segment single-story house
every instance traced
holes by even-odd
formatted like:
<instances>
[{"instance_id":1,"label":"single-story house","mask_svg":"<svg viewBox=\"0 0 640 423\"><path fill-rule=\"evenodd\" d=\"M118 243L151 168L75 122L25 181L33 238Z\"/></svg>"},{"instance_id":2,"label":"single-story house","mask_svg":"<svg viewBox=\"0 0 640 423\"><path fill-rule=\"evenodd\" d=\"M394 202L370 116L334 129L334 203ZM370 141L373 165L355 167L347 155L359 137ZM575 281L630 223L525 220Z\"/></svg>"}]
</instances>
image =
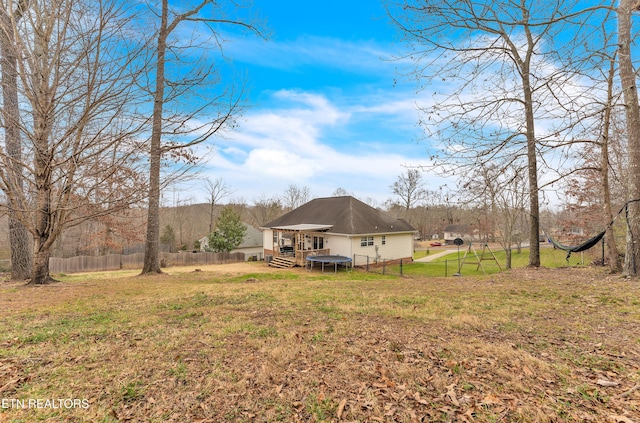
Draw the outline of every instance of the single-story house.
<instances>
[{"instance_id":1,"label":"single-story house","mask_svg":"<svg viewBox=\"0 0 640 423\"><path fill-rule=\"evenodd\" d=\"M469 224L449 224L444 230L443 239L448 243L452 243L456 238L460 238L466 243L470 241L480 241L480 236L477 229L472 228Z\"/></svg>"},{"instance_id":2,"label":"single-story house","mask_svg":"<svg viewBox=\"0 0 640 423\"><path fill-rule=\"evenodd\" d=\"M243 222L243 223L247 229L242 243L235 249L231 251L232 253L239 252L245 253L245 260L254 259L259 260L263 259L263 236L262 231L257 229L253 226ZM199 240L200 244L200 251L206 251L209 243L209 238L206 236Z\"/></svg>"},{"instance_id":3,"label":"single-story house","mask_svg":"<svg viewBox=\"0 0 640 423\"><path fill-rule=\"evenodd\" d=\"M411 260L413 256L414 228L404 220L396 218L383 211L374 208L350 196L317 198L262 226L264 251L265 258L274 257L290 257L299 265L304 266L308 255L337 255L351 258L354 265L404 259Z\"/></svg>"}]
</instances>

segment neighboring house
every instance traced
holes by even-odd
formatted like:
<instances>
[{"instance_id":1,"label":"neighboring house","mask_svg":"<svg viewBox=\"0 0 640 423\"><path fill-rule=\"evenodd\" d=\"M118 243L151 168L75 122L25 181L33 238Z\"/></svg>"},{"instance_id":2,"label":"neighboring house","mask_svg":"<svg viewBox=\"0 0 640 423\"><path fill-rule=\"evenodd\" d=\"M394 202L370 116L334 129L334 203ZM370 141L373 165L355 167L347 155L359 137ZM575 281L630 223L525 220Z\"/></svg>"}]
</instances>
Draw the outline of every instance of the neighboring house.
<instances>
[{"instance_id":1,"label":"neighboring house","mask_svg":"<svg viewBox=\"0 0 640 423\"><path fill-rule=\"evenodd\" d=\"M456 238L460 238L466 243L470 241L479 241L480 237L477 230L472 229L470 225L464 224L449 224L444 230L444 235L443 237L446 243L452 243Z\"/></svg>"},{"instance_id":2,"label":"neighboring house","mask_svg":"<svg viewBox=\"0 0 640 423\"><path fill-rule=\"evenodd\" d=\"M245 253L245 260L254 259L259 260L263 258L263 235L261 231L250 225L243 222L243 223L247 229L243 242L235 249L231 251L232 253L239 252ZM200 244L200 251L206 251L209 243L209 238L206 236L199 240Z\"/></svg>"},{"instance_id":3,"label":"neighboring house","mask_svg":"<svg viewBox=\"0 0 640 423\"><path fill-rule=\"evenodd\" d=\"M307 255L338 255L351 258L355 265L366 264L368 256L371 263L381 259L390 260L413 259L413 241L416 230L404 220L395 218L350 196L315 199L262 226L263 234L264 256L284 256L295 257L296 264L304 266Z\"/></svg>"},{"instance_id":4,"label":"neighboring house","mask_svg":"<svg viewBox=\"0 0 640 423\"><path fill-rule=\"evenodd\" d=\"M573 225L566 232L573 236L584 236L585 234L585 229L584 227L580 227Z\"/></svg>"}]
</instances>

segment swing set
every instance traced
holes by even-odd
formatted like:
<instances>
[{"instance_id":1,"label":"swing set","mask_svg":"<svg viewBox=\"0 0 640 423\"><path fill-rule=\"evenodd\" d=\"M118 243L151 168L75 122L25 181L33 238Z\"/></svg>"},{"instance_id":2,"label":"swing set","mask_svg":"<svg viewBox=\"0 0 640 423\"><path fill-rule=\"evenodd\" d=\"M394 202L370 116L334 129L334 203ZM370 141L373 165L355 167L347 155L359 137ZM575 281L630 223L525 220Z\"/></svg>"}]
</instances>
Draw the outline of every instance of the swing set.
<instances>
[{"instance_id":1,"label":"swing set","mask_svg":"<svg viewBox=\"0 0 640 423\"><path fill-rule=\"evenodd\" d=\"M627 201L608 225L605 229L593 237L576 246L571 246L565 245L553 239L548 231L544 231L547 239L557 248L567 252L566 259L568 263L572 253L582 252L590 249L600 242L606 233L613 225L624 210L628 222L628 205L633 202L638 202L640 199L636 199ZM479 255L472 243L470 242L462 260L458 259L459 263L458 273L455 275L460 275L461 270L463 265L468 264L477 265L476 271L482 269L482 272L486 274L482 262L486 260L491 260L495 262L500 270L502 270L497 258L487 243L484 244ZM466 258L473 254L475 261L468 261ZM458 245L462 245L461 241Z\"/></svg>"},{"instance_id":2,"label":"swing set","mask_svg":"<svg viewBox=\"0 0 640 423\"><path fill-rule=\"evenodd\" d=\"M487 243L484 243L480 254L478 255L473 243L469 242L467 250L462 260L459 264L459 267L457 275L460 275L461 273L462 266L466 264L472 264L477 265L476 271L482 269L483 274L486 274L485 270L482 264L482 261L491 260L495 262L500 270L502 272L502 268L496 256ZM467 261L467 256L472 252L475 257L476 261Z\"/></svg>"}]
</instances>

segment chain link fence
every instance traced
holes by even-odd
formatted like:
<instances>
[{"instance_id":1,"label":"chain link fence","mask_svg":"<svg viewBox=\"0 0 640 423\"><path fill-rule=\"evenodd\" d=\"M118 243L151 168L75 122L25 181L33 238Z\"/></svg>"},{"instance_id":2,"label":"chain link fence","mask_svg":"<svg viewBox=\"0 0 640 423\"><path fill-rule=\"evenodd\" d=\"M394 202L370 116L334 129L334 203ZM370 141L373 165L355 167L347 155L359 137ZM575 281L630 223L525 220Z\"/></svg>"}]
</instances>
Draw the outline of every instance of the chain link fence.
<instances>
[{"instance_id":1,"label":"chain link fence","mask_svg":"<svg viewBox=\"0 0 640 423\"><path fill-rule=\"evenodd\" d=\"M354 255L354 267L363 269L368 272L376 273L386 275L404 276L404 269L406 264L412 262L412 259L407 258L401 259L394 259L392 260L378 257L374 257L363 255Z\"/></svg>"},{"instance_id":2,"label":"chain link fence","mask_svg":"<svg viewBox=\"0 0 640 423\"><path fill-rule=\"evenodd\" d=\"M428 261L407 259L399 260L388 260L383 258L360 255L354 255L355 267L373 273L409 277L434 277L467 276L498 273L505 270L505 254L503 250L494 250L490 253L480 248L474 252L465 254L466 249L461 249L459 254L454 250L447 255ZM598 265L603 265L601 247L593 248L587 252L573 253L567 259L567 252L546 246L541 253L542 266L549 267L564 267ZM528 251L524 249L520 252L514 249L512 253L513 266L518 267L525 265L528 258Z\"/></svg>"}]
</instances>

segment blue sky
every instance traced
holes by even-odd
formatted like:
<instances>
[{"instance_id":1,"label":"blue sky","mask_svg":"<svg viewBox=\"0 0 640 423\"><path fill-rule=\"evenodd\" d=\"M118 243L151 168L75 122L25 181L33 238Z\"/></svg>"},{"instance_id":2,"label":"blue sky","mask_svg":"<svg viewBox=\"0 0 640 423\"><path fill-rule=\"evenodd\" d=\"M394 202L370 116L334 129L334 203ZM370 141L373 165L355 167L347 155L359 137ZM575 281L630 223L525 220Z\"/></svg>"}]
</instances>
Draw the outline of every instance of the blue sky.
<instances>
[{"instance_id":1,"label":"blue sky","mask_svg":"<svg viewBox=\"0 0 640 423\"><path fill-rule=\"evenodd\" d=\"M233 197L251 204L255 199L277 197L291 184L309 187L314 197L330 196L337 188L342 188L360 198L381 204L392 196L390 185L407 169L403 166L426 163L428 156L426 143L417 141L422 133L417 125L418 115L415 105L418 99L414 84L398 75L396 68L401 64L390 59L401 51L396 32L389 22L380 1L340 1L306 2L255 0L253 8L265 21L270 34L267 41L254 36L228 36L223 49L236 76L244 78L249 108L240 121L239 129L215 141L214 152L202 174L212 179L221 178L234 192ZM425 173L424 180L428 189L435 190L445 181ZM195 201L203 201L206 190L194 182L191 192Z\"/></svg>"}]
</instances>

